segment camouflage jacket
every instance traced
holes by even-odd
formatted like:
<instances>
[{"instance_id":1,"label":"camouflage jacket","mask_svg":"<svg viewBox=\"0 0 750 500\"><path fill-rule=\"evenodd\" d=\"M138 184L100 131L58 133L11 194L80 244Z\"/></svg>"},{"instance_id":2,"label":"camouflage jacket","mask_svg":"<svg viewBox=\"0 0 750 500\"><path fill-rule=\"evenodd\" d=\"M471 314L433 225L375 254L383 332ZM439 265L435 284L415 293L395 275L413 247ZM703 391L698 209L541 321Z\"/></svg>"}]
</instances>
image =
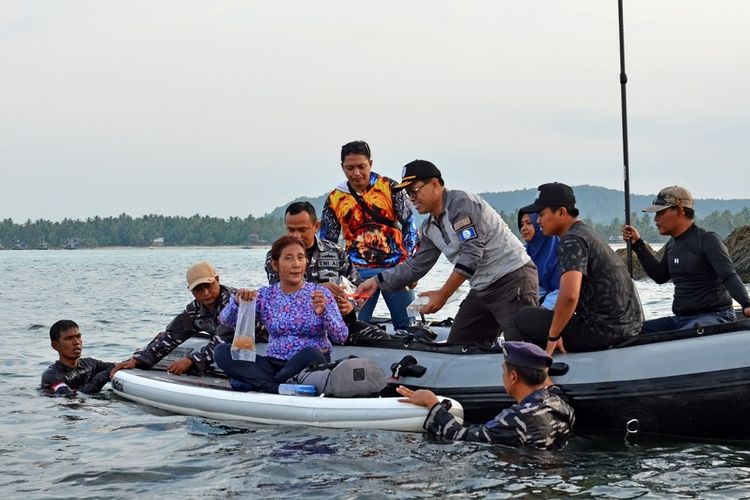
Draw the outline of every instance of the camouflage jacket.
<instances>
[{"instance_id":1,"label":"camouflage jacket","mask_svg":"<svg viewBox=\"0 0 750 500\"><path fill-rule=\"evenodd\" d=\"M544 449L562 449L567 443L575 420L573 408L561 397L562 391L554 385L537 390L518 403L504 410L492 420L482 425L462 426L448 411L449 401L444 401L431 409L424 424L426 430L437 437L448 440L474 441L515 446L529 446Z\"/></svg>"},{"instance_id":2,"label":"camouflage jacket","mask_svg":"<svg viewBox=\"0 0 750 500\"><path fill-rule=\"evenodd\" d=\"M188 304L185 309L170 322L165 331L160 333L144 348L134 353L133 358L146 367L151 367L168 355L171 351L191 337L202 331L211 335L210 341L198 352L194 352L190 356L196 368L200 371L208 370L213 362L213 351L217 344L233 342L234 329L219 324L218 316L236 291L235 288L221 285L221 290L213 311L209 311L206 307L196 300Z\"/></svg>"}]
</instances>

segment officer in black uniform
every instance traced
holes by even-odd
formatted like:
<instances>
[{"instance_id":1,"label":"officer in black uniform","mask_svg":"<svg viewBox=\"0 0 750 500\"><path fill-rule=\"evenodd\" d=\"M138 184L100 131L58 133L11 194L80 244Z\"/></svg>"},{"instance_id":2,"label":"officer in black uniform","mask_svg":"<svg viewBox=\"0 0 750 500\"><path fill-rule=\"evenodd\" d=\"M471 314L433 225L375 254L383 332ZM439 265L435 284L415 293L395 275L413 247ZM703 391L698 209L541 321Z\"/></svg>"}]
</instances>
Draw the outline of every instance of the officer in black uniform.
<instances>
[{"instance_id":1,"label":"officer in black uniform","mask_svg":"<svg viewBox=\"0 0 750 500\"><path fill-rule=\"evenodd\" d=\"M573 409L563 398L561 389L549 383L547 370L553 360L542 348L530 343L511 341L504 343L503 384L506 391L518 403L503 411L493 419L483 425L463 426L449 413L450 401L440 402L433 392L426 390L411 390L401 385L396 390L406 398L399 400L431 408L423 426L429 433L446 440L474 441L515 446L527 446L545 449L560 449L567 445L575 419Z\"/></svg>"}]
</instances>

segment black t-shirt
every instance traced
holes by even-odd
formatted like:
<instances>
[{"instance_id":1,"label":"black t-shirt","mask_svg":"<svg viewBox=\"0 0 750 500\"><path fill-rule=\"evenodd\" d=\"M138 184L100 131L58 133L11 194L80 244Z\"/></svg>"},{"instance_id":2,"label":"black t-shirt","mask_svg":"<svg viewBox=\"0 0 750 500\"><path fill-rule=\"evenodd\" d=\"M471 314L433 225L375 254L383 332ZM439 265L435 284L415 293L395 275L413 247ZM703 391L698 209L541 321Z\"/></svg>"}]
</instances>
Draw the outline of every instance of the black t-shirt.
<instances>
[{"instance_id":1,"label":"black t-shirt","mask_svg":"<svg viewBox=\"0 0 750 500\"><path fill-rule=\"evenodd\" d=\"M42 376L42 389L59 394L67 394L78 391L88 394L97 393L109 380L109 374L114 364L90 358L79 358L76 368L70 368L64 365L58 360L45 371Z\"/></svg>"},{"instance_id":2,"label":"black t-shirt","mask_svg":"<svg viewBox=\"0 0 750 500\"><path fill-rule=\"evenodd\" d=\"M557 251L561 275L569 271L580 271L583 275L580 297L576 308L576 314L589 330L605 337L616 339L635 335L640 331L642 323L642 315L635 288L625 265L614 252L590 227L579 221L574 224L562 237Z\"/></svg>"},{"instance_id":3,"label":"black t-shirt","mask_svg":"<svg viewBox=\"0 0 750 500\"><path fill-rule=\"evenodd\" d=\"M674 283L674 298L672 310L677 315L689 315L722 311L732 308L732 296L744 307L750 306L750 299L724 244L716 233L710 232L693 225L681 235L668 241L662 260L657 260L641 239L637 241L633 248L648 275L658 283L665 283L671 279Z\"/></svg>"}]
</instances>

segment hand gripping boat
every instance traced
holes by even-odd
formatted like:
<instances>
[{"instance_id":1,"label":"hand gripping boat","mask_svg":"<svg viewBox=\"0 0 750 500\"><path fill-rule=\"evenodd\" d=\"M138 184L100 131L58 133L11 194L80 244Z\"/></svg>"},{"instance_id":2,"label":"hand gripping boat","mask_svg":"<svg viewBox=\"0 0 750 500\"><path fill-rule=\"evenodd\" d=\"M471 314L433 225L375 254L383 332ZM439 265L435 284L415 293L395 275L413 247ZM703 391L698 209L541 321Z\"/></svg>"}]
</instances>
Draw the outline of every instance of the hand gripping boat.
<instances>
[{"instance_id":1,"label":"hand gripping boat","mask_svg":"<svg viewBox=\"0 0 750 500\"><path fill-rule=\"evenodd\" d=\"M176 376L160 370L135 370L118 371L110 384L117 395L135 402L180 414L201 416L214 419L229 420L238 420L264 424L299 425L334 428L359 428L392 430L412 432L424 432L422 427L429 409L398 401L396 397L382 398L336 398L293 396L252 392L237 392L230 389L227 379L223 377ZM459 403L452 401L452 414L463 422L463 409Z\"/></svg>"}]
</instances>

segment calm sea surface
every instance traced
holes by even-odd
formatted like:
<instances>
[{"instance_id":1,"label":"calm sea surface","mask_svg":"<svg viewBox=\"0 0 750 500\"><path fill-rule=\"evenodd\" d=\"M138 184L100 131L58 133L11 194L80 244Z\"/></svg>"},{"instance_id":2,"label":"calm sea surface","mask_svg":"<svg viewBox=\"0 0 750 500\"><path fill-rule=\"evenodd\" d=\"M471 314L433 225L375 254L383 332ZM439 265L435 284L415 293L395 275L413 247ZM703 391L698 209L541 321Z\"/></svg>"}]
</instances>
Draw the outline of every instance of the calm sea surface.
<instances>
[{"instance_id":1,"label":"calm sea surface","mask_svg":"<svg viewBox=\"0 0 750 500\"><path fill-rule=\"evenodd\" d=\"M624 498L651 497L750 498L750 443L698 443L643 436L635 445L625 443L622 434L579 434L569 447L558 454L472 444L437 444L422 435L382 431L340 430L255 425L166 414L115 398L107 388L100 396L69 399L43 397L38 390L41 372L56 358L49 345L48 328L56 319L76 319L84 335L84 355L107 360L124 360L137 347L149 341L191 298L184 284L184 270L195 260L209 259L217 266L223 283L254 287L265 283L262 265L265 249L193 248L54 251L0 251L0 302L5 318L0 326L3 342L0 384L0 493L9 498L181 497L344 498L426 497L439 496L503 498L526 495L557 497L570 495ZM670 310L671 287L638 283L648 318ZM439 268L420 283L422 291L440 284L451 268L441 260ZM455 314L457 301L438 317Z\"/></svg>"}]
</instances>

